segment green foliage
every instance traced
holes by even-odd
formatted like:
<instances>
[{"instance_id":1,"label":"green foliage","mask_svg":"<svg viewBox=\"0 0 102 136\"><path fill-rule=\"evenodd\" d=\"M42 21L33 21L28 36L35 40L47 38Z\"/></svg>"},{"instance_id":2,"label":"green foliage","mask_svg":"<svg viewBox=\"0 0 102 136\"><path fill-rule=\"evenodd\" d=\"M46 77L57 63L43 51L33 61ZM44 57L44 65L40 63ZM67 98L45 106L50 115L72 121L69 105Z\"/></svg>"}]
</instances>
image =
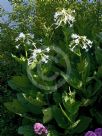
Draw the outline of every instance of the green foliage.
<instances>
[{"instance_id":1,"label":"green foliage","mask_svg":"<svg viewBox=\"0 0 102 136\"><path fill-rule=\"evenodd\" d=\"M85 116L81 116L80 115L79 119L78 123L79 122L76 127L71 127L72 131L72 133L80 133L87 129L92 120L91 118ZM75 129L72 129L73 128Z\"/></svg>"},{"instance_id":2,"label":"green foliage","mask_svg":"<svg viewBox=\"0 0 102 136\"><path fill-rule=\"evenodd\" d=\"M30 86L28 78L25 76L15 76L10 80L8 82L9 86L13 89L18 90L26 90L30 88Z\"/></svg>"},{"instance_id":3,"label":"green foliage","mask_svg":"<svg viewBox=\"0 0 102 136\"><path fill-rule=\"evenodd\" d=\"M52 110L52 108L50 107L48 108L43 110L43 114L44 114L43 118L43 122L46 123L48 123L51 119L52 121L53 116L52 113L53 115Z\"/></svg>"},{"instance_id":4,"label":"green foliage","mask_svg":"<svg viewBox=\"0 0 102 136\"><path fill-rule=\"evenodd\" d=\"M26 136L34 136L34 135L33 131L32 126L22 126L18 128L18 134L20 134Z\"/></svg>"},{"instance_id":5,"label":"green foliage","mask_svg":"<svg viewBox=\"0 0 102 136\"><path fill-rule=\"evenodd\" d=\"M48 135L46 136L59 136L57 132L54 130L49 130Z\"/></svg>"},{"instance_id":6,"label":"green foliage","mask_svg":"<svg viewBox=\"0 0 102 136\"><path fill-rule=\"evenodd\" d=\"M102 111L98 105L101 105L102 101L101 93L102 85L102 60L102 53L101 44L102 42L100 34L101 31L102 17L100 14L101 6L99 2L89 3L83 0L82 4L74 1L72 2L66 0L62 1L43 0L38 0L34 4L32 0L28 2L26 7L24 2L20 0L14 1L12 0L12 4L14 9L13 13L11 15L11 20L16 21L19 23L15 29L15 36L19 31L20 33L18 37L13 36L14 44L16 52L19 52L19 56L15 51L12 56L16 61L20 63L22 70L21 74L13 76L8 82L9 86L14 90L16 90L17 95L17 99L14 99L13 102L8 102L4 105L11 111L15 113L20 115L33 123L37 122L37 121L45 123L48 125L48 136L58 136L62 135L60 128L63 132L64 136L70 135L68 136L82 135L88 128L95 127L94 118L97 123L97 125L101 124L100 121L102 117L101 116L98 111ZM23 122L23 126L18 129L19 134L23 134L25 136L30 136L34 135L33 128L26 123L28 122ZM93 110L93 106L98 108L95 110ZM32 33L34 33L34 38L32 34ZM53 132L51 126L53 126ZM97 102L98 98L100 100ZM26 17L28 14L28 18Z\"/></svg>"}]
</instances>

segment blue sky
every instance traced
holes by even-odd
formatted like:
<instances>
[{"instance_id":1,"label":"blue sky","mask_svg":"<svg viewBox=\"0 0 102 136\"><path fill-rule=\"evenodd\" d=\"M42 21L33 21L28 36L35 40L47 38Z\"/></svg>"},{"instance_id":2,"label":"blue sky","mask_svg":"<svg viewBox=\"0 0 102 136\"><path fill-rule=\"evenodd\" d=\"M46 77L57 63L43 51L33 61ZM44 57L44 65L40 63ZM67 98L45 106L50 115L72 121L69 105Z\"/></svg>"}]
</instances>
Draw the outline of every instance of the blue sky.
<instances>
[{"instance_id":1,"label":"blue sky","mask_svg":"<svg viewBox=\"0 0 102 136\"><path fill-rule=\"evenodd\" d=\"M2 6L5 10L10 12L11 10L12 12L12 8L9 2L7 1L9 0L0 0L0 5L2 5ZM91 2L94 0L89 0ZM81 1L83 0L79 0L77 1Z\"/></svg>"},{"instance_id":2,"label":"blue sky","mask_svg":"<svg viewBox=\"0 0 102 136\"><path fill-rule=\"evenodd\" d=\"M0 0L0 4L5 10L10 12L11 10L12 12L12 8L9 2L7 1L9 0Z\"/></svg>"}]
</instances>

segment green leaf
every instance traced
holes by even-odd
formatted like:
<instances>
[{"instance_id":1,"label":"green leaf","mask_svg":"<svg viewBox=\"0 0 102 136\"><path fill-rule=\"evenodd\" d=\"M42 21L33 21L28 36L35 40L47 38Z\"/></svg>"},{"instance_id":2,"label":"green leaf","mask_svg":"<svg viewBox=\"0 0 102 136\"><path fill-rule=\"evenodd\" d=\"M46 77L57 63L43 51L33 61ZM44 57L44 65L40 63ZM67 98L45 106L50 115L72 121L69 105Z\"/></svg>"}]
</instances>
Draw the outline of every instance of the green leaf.
<instances>
[{"instance_id":1,"label":"green leaf","mask_svg":"<svg viewBox=\"0 0 102 136\"><path fill-rule=\"evenodd\" d=\"M96 74L98 78L102 78L102 66L101 66L97 68L99 69L98 70Z\"/></svg>"},{"instance_id":2,"label":"green leaf","mask_svg":"<svg viewBox=\"0 0 102 136\"><path fill-rule=\"evenodd\" d=\"M102 49L98 47L97 47L95 51L96 59L98 64L101 65L102 65Z\"/></svg>"},{"instance_id":3,"label":"green leaf","mask_svg":"<svg viewBox=\"0 0 102 136\"><path fill-rule=\"evenodd\" d=\"M24 108L26 108L27 111L35 114L41 114L42 112L42 107L40 105L34 104L29 103L29 102L25 94L18 94L17 96L18 100Z\"/></svg>"},{"instance_id":4,"label":"green leaf","mask_svg":"<svg viewBox=\"0 0 102 136\"><path fill-rule=\"evenodd\" d=\"M85 94L87 98L89 98L99 93L100 93L101 90L100 90L102 86L102 84L100 80L96 79L94 79L94 84L92 81L87 88L86 92L83 93Z\"/></svg>"},{"instance_id":5,"label":"green leaf","mask_svg":"<svg viewBox=\"0 0 102 136\"><path fill-rule=\"evenodd\" d=\"M27 68L27 73L28 77L32 84L38 88L42 89L43 93L47 93L46 94L54 92L57 88L55 82L53 82L53 80L49 82L49 81L44 82L46 81L39 75L40 74L36 72L38 71L35 72L31 69L28 67ZM42 70L41 72L44 74Z\"/></svg>"},{"instance_id":6,"label":"green leaf","mask_svg":"<svg viewBox=\"0 0 102 136\"><path fill-rule=\"evenodd\" d=\"M86 80L88 77L90 69L90 60L88 56L87 57L83 56L80 60L80 63L78 63L78 71L80 74L82 78L83 83L86 83Z\"/></svg>"},{"instance_id":7,"label":"green leaf","mask_svg":"<svg viewBox=\"0 0 102 136\"><path fill-rule=\"evenodd\" d=\"M15 76L13 77L12 78L12 79L8 81L9 86L13 89L18 90L26 90L30 88L31 88L31 84L27 77L25 76Z\"/></svg>"},{"instance_id":8,"label":"green leaf","mask_svg":"<svg viewBox=\"0 0 102 136\"><path fill-rule=\"evenodd\" d=\"M54 130L49 130L47 136L59 136L58 132Z\"/></svg>"},{"instance_id":9,"label":"green leaf","mask_svg":"<svg viewBox=\"0 0 102 136\"><path fill-rule=\"evenodd\" d=\"M17 114L22 114L26 112L27 111L26 108L23 107L17 99L15 99L11 102L8 102L4 103L4 104L8 110Z\"/></svg>"},{"instance_id":10,"label":"green leaf","mask_svg":"<svg viewBox=\"0 0 102 136\"><path fill-rule=\"evenodd\" d=\"M8 102L4 103L4 105L8 110L17 114L20 115L20 116L25 118L29 120L29 121L33 121L34 123L35 119L28 115L27 112L28 111L29 112L27 108L25 107L27 106L23 106L17 99L15 99L11 102Z\"/></svg>"},{"instance_id":11,"label":"green leaf","mask_svg":"<svg viewBox=\"0 0 102 136\"><path fill-rule=\"evenodd\" d=\"M69 131L73 134L76 133L81 133L85 130L87 129L90 124L92 120L90 117L84 116L80 116L78 122L77 120L77 125L75 125L74 129L72 124L72 127L69 128L73 129Z\"/></svg>"},{"instance_id":12,"label":"green leaf","mask_svg":"<svg viewBox=\"0 0 102 136\"><path fill-rule=\"evenodd\" d=\"M53 116L57 123L59 127L63 128L67 128L68 126L68 122L62 112L61 109L56 106L53 106L52 108Z\"/></svg>"},{"instance_id":13,"label":"green leaf","mask_svg":"<svg viewBox=\"0 0 102 136\"><path fill-rule=\"evenodd\" d=\"M16 56L12 54L12 56L15 60L21 64L24 64L26 62L26 58L25 58L22 56L19 58Z\"/></svg>"},{"instance_id":14,"label":"green leaf","mask_svg":"<svg viewBox=\"0 0 102 136\"><path fill-rule=\"evenodd\" d=\"M26 136L34 136L33 127L34 126L30 126L26 125L28 126L22 126L18 128L18 134L20 134Z\"/></svg>"},{"instance_id":15,"label":"green leaf","mask_svg":"<svg viewBox=\"0 0 102 136\"><path fill-rule=\"evenodd\" d=\"M92 116L95 117L96 120L98 124L102 125L102 120L101 122L102 118L102 112L99 112L94 109L91 109L90 111Z\"/></svg>"},{"instance_id":16,"label":"green leaf","mask_svg":"<svg viewBox=\"0 0 102 136\"><path fill-rule=\"evenodd\" d=\"M77 89L80 89L82 86L82 82L79 78L78 73L74 72L76 71L70 71L72 72L68 75L67 75L62 72L61 73L62 76L68 84Z\"/></svg>"},{"instance_id":17,"label":"green leaf","mask_svg":"<svg viewBox=\"0 0 102 136\"><path fill-rule=\"evenodd\" d=\"M61 103L62 99L62 97L60 93L56 92L53 93L53 98L56 103L57 104Z\"/></svg>"},{"instance_id":18,"label":"green leaf","mask_svg":"<svg viewBox=\"0 0 102 136\"><path fill-rule=\"evenodd\" d=\"M75 100L75 92L69 92L69 94L66 92L64 92L62 96L62 98L63 104L67 112L69 112L69 115L73 115L73 116L78 112L80 105L80 103L79 102Z\"/></svg>"},{"instance_id":19,"label":"green leaf","mask_svg":"<svg viewBox=\"0 0 102 136\"><path fill-rule=\"evenodd\" d=\"M43 115L44 113L43 119L43 123L47 123L53 118L52 113L52 108L50 107L48 108L43 110Z\"/></svg>"}]
</instances>

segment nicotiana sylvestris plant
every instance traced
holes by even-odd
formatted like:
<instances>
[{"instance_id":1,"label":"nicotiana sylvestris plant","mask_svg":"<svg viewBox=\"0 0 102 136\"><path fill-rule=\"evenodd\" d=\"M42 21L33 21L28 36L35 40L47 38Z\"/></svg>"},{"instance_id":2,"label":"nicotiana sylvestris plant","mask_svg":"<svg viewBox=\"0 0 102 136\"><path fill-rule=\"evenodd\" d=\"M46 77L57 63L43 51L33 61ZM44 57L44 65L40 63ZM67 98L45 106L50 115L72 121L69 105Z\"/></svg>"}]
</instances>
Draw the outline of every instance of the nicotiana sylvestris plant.
<instances>
[{"instance_id":1,"label":"nicotiana sylvestris plant","mask_svg":"<svg viewBox=\"0 0 102 136\"><path fill-rule=\"evenodd\" d=\"M21 32L15 40L17 50L22 52L21 53L20 57L12 55L22 66L24 70L21 75L13 76L11 80L8 81L9 86L13 89L17 91L17 98L10 102L5 103L6 107L13 112L23 117L22 126L18 128L18 133L27 136L41 135L44 136L76 136L83 135L87 128L91 126L92 128L93 118L96 118L96 114L98 117L97 121L99 124L99 119L102 119L102 117L97 110L93 108L93 106L97 100L98 96L101 94L100 90L102 86L99 73L102 69L102 62L100 62L100 57L102 57L100 47L94 47L94 38L93 40L82 34L79 34L76 29L77 19L77 11L70 8L64 8L56 10L53 16L53 23L50 28L51 28L50 34L46 25L46 33L44 37L38 37L31 33L27 33ZM98 71L97 73L93 67L92 71L91 69L94 65L93 60L97 62L99 66ZM57 39L58 34L62 34L61 38ZM53 36L50 40L48 35Z\"/></svg>"}]
</instances>

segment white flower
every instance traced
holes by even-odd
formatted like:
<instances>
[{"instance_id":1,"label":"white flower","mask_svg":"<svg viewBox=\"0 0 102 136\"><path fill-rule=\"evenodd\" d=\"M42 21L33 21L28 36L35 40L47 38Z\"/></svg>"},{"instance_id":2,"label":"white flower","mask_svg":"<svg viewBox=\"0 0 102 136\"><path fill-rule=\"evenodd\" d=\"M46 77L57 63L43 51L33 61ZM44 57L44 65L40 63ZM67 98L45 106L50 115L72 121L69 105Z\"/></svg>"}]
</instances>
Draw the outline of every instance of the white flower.
<instances>
[{"instance_id":1,"label":"white flower","mask_svg":"<svg viewBox=\"0 0 102 136\"><path fill-rule=\"evenodd\" d=\"M41 60L41 62L47 63L49 58L49 56L44 54Z\"/></svg>"},{"instance_id":2,"label":"white flower","mask_svg":"<svg viewBox=\"0 0 102 136\"><path fill-rule=\"evenodd\" d=\"M69 10L67 10L63 8L61 11L59 11L55 12L54 17L55 25L57 25L57 27L58 27L64 24L64 25L67 24L71 27L72 27L74 22L75 22L75 16L74 18L73 13L76 11L68 9Z\"/></svg>"},{"instance_id":3,"label":"white flower","mask_svg":"<svg viewBox=\"0 0 102 136\"><path fill-rule=\"evenodd\" d=\"M17 38L14 40L18 41L22 39L25 40L25 35L22 31Z\"/></svg>"},{"instance_id":4,"label":"white flower","mask_svg":"<svg viewBox=\"0 0 102 136\"><path fill-rule=\"evenodd\" d=\"M32 53L30 58L28 60L28 65L30 65L34 62L39 62L39 58L41 62L47 63L49 58L49 56L45 54L46 50L48 53L50 49L48 48L50 47L46 48L45 50L39 49L34 49Z\"/></svg>"},{"instance_id":5,"label":"white flower","mask_svg":"<svg viewBox=\"0 0 102 136\"><path fill-rule=\"evenodd\" d=\"M29 45L32 43L28 40L26 43Z\"/></svg>"},{"instance_id":6,"label":"white flower","mask_svg":"<svg viewBox=\"0 0 102 136\"><path fill-rule=\"evenodd\" d=\"M80 48L85 50L87 52L89 49L90 48L92 47L92 41L89 40L89 38L88 40L86 36L80 36L76 34L72 34L71 37L73 39L70 44L69 46L71 51L76 53L77 55L77 51L81 49Z\"/></svg>"},{"instance_id":7,"label":"white flower","mask_svg":"<svg viewBox=\"0 0 102 136\"><path fill-rule=\"evenodd\" d=\"M49 46L47 49L46 47L46 51L49 52L50 50Z\"/></svg>"},{"instance_id":8,"label":"white flower","mask_svg":"<svg viewBox=\"0 0 102 136\"><path fill-rule=\"evenodd\" d=\"M40 49L35 49L35 53L41 53L43 51Z\"/></svg>"},{"instance_id":9,"label":"white flower","mask_svg":"<svg viewBox=\"0 0 102 136\"><path fill-rule=\"evenodd\" d=\"M20 45L16 45L16 49L19 49Z\"/></svg>"},{"instance_id":10,"label":"white flower","mask_svg":"<svg viewBox=\"0 0 102 136\"><path fill-rule=\"evenodd\" d=\"M75 44L79 44L80 42L80 40L78 38L74 40Z\"/></svg>"},{"instance_id":11,"label":"white flower","mask_svg":"<svg viewBox=\"0 0 102 136\"><path fill-rule=\"evenodd\" d=\"M19 38L25 38L25 35L22 31L19 35Z\"/></svg>"},{"instance_id":12,"label":"white flower","mask_svg":"<svg viewBox=\"0 0 102 136\"><path fill-rule=\"evenodd\" d=\"M73 39L77 39L79 36L76 34L72 34L71 37Z\"/></svg>"}]
</instances>

